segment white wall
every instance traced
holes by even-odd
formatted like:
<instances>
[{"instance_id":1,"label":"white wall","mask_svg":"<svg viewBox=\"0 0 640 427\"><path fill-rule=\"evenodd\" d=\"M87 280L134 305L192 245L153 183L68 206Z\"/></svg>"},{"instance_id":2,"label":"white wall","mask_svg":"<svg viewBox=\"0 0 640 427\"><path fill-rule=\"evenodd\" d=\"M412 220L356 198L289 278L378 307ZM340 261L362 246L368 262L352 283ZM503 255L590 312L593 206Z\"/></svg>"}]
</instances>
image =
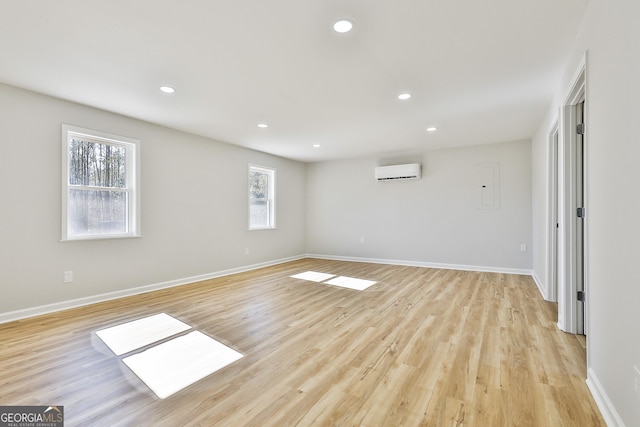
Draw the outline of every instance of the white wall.
<instances>
[{"instance_id":1,"label":"white wall","mask_svg":"<svg viewBox=\"0 0 640 427\"><path fill-rule=\"evenodd\" d=\"M305 254L305 217L304 212L306 165L158 126L0 84L0 192L2 199L0 214L0 288L0 314L28 308L207 274L301 255ZM61 190L61 122L141 140L142 238L119 240L60 242ZM277 167L277 230L249 232L247 218L247 175L249 162ZM74 283L63 285L63 271L74 271ZM245 248L251 253L245 257Z\"/></svg>"},{"instance_id":2,"label":"white wall","mask_svg":"<svg viewBox=\"0 0 640 427\"><path fill-rule=\"evenodd\" d=\"M540 172L546 168L547 133L551 122L570 84L570 77L574 72L583 53L587 50L587 230L588 330L587 343L588 349L589 383L610 425L640 426L640 405L633 389L633 365L640 366L640 329L638 303L640 299L640 245L640 226L635 220L640 209L640 199L635 188L640 181L640 137L635 128L640 114L640 47L640 26L636 25L640 12L640 2L628 0L591 0L573 55L567 66L566 77L549 114L533 141L533 169ZM542 235L546 226L546 175L534 173L534 236ZM548 267L546 260L546 247L538 247L533 258L536 276L545 280Z\"/></svg>"},{"instance_id":3,"label":"white wall","mask_svg":"<svg viewBox=\"0 0 640 427\"><path fill-rule=\"evenodd\" d=\"M533 240L532 251L533 275L544 298L550 301L557 301L557 296L552 292L550 278L549 248L552 243L550 233L555 226L549 218L551 206L550 191L552 168L550 161L550 136L557 124L558 116L558 110L552 108L536 133L532 141L532 236Z\"/></svg>"},{"instance_id":4,"label":"white wall","mask_svg":"<svg viewBox=\"0 0 640 427\"><path fill-rule=\"evenodd\" d=\"M531 270L531 251L520 252L520 244L531 246L531 161L529 140L460 148L428 151L419 155L394 158L373 158L314 163L308 166L307 244L309 253L336 257L359 258L486 268ZM477 165L482 162L499 162L501 177L501 207L496 210L478 210L479 179ZM374 178L374 168L379 165L409 163L422 163L423 175L421 180L377 182Z\"/></svg>"}]
</instances>

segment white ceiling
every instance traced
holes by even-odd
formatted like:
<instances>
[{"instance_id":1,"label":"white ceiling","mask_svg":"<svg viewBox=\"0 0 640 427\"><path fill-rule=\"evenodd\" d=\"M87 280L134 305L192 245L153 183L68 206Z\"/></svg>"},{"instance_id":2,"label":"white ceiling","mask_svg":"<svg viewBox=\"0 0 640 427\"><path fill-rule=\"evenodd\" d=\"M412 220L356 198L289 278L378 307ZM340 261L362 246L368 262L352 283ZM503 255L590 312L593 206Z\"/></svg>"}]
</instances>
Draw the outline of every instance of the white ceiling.
<instances>
[{"instance_id":1,"label":"white ceiling","mask_svg":"<svg viewBox=\"0 0 640 427\"><path fill-rule=\"evenodd\" d=\"M302 161L317 161L526 139L531 138L547 110L580 23L588 0L93 0L0 0L0 82L28 89L200 135ZM354 30L346 35L333 32L332 23L340 17L355 21ZM173 95L162 94L158 88L164 84L177 88ZM409 92L414 96L408 101L397 100L398 93ZM431 125L439 127L436 133L425 132ZM256 127L261 122L270 124L266 130Z\"/></svg>"}]
</instances>

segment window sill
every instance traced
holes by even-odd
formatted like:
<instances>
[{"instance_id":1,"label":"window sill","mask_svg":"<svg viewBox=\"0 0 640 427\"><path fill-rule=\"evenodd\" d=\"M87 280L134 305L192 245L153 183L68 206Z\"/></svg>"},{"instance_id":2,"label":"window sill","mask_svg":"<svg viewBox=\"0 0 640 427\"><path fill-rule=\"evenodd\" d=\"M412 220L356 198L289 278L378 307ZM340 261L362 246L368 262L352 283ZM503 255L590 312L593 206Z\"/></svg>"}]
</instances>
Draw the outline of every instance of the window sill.
<instances>
[{"instance_id":1,"label":"window sill","mask_svg":"<svg viewBox=\"0 0 640 427\"><path fill-rule=\"evenodd\" d=\"M128 234L126 235L90 235L78 237L68 238L63 238L59 241L64 243L68 242L85 241L93 241L110 240L133 239L138 239L143 237L139 234L133 235Z\"/></svg>"}]
</instances>

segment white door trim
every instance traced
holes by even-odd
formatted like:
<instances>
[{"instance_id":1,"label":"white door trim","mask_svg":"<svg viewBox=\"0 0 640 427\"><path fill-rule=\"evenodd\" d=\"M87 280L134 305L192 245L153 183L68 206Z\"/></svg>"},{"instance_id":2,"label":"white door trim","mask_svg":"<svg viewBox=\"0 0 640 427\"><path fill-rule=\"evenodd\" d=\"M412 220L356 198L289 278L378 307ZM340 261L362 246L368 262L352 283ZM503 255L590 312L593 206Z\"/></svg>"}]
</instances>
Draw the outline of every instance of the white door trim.
<instances>
[{"instance_id":1,"label":"white door trim","mask_svg":"<svg viewBox=\"0 0 640 427\"><path fill-rule=\"evenodd\" d=\"M548 199L547 240L549 247L547 251L547 283L546 292L547 300L554 302L558 302L558 225L559 220L558 213L558 170L559 138L559 123L557 120L550 130L548 141L548 164L549 178Z\"/></svg>"},{"instance_id":2,"label":"white door trim","mask_svg":"<svg viewBox=\"0 0 640 427\"><path fill-rule=\"evenodd\" d=\"M576 334L583 331L579 330L580 324L576 316L581 313L578 309L576 273L577 260L576 233L577 220L575 203L576 197L576 105L586 98L586 53L579 68L568 95L560 109L558 167L558 198L559 202L558 211L559 226L558 233L558 327L565 332ZM586 242L587 237L585 232L584 247L585 266L587 265ZM585 268L584 280L585 284L585 293L587 288L587 273ZM586 141L587 134L585 138L585 160L588 145ZM583 175L587 176L586 161ZM585 319L586 315L586 302L585 304ZM585 190L587 184L585 178ZM585 322L585 333L587 327Z\"/></svg>"}]
</instances>

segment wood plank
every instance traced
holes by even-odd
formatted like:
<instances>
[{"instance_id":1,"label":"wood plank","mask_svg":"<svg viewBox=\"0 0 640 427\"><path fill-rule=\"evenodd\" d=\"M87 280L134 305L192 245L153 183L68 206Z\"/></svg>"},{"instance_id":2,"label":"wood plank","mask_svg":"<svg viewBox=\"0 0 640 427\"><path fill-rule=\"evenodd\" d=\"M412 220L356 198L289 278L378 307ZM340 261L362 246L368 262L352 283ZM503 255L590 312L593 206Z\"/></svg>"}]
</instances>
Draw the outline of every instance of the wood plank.
<instances>
[{"instance_id":1,"label":"wood plank","mask_svg":"<svg viewBox=\"0 0 640 427\"><path fill-rule=\"evenodd\" d=\"M0 325L0 401L4 405L64 405L67 425L220 425L243 426L329 425L396 426L605 426L585 383L586 367L585 340L556 330L557 305L543 301L530 277L525 276L309 259L304 259L258 270L88 306ZM162 401L157 398L95 335L96 330L162 312L167 313L245 355L245 357ZM378 281L366 291L357 291L289 277L307 270Z\"/></svg>"}]
</instances>

